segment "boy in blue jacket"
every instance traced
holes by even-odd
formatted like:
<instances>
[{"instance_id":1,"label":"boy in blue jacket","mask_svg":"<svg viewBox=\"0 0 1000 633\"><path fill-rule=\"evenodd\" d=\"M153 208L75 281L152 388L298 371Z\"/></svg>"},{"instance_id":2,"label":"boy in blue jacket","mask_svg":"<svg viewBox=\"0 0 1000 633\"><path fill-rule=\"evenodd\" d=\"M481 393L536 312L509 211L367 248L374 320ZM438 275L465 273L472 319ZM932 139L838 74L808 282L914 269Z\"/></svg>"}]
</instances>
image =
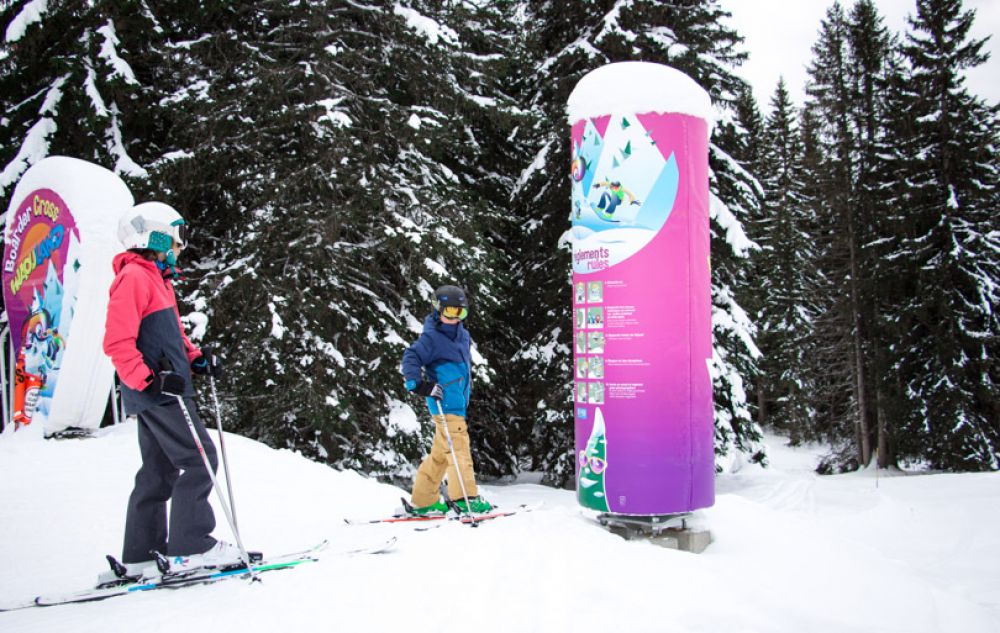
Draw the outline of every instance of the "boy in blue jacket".
<instances>
[{"instance_id":1,"label":"boy in blue jacket","mask_svg":"<svg viewBox=\"0 0 1000 633\"><path fill-rule=\"evenodd\" d=\"M491 510L492 506L478 495L467 427L465 420L471 385L471 337L462 322L468 314L468 302L465 292L460 287L448 285L435 291L434 310L425 320L423 332L417 341L404 352L401 369L407 390L425 397L436 429L431 452L422 462L415 477L411 499L414 514L425 515L444 513L448 508L439 498L440 485L447 471L449 496L463 512L483 513ZM455 457L451 455L442 424L447 424ZM461 470L461 483L455 470L456 460ZM467 505L461 484L469 500Z\"/></svg>"}]
</instances>

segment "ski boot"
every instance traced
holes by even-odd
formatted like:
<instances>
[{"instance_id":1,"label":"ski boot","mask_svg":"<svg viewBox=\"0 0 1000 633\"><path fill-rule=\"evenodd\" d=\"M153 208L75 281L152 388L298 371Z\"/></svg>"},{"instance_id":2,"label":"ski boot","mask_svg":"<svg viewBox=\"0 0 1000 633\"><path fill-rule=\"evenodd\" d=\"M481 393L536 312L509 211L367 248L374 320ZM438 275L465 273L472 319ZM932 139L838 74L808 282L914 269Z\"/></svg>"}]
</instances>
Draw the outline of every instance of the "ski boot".
<instances>
[{"instance_id":1,"label":"ski boot","mask_svg":"<svg viewBox=\"0 0 1000 633\"><path fill-rule=\"evenodd\" d=\"M164 557L158 558L157 565L162 573L178 573L191 570L208 569L228 570L245 567L241 552L238 546L219 540L214 546L204 553L188 555ZM251 564L259 562L264 558L260 552L248 552L249 559Z\"/></svg>"},{"instance_id":2,"label":"ski boot","mask_svg":"<svg viewBox=\"0 0 1000 633\"><path fill-rule=\"evenodd\" d=\"M417 517L442 516L447 513L449 508L446 504L439 500L429 505L420 507L415 507L405 499L400 499L403 503L403 508L406 515Z\"/></svg>"},{"instance_id":3,"label":"ski boot","mask_svg":"<svg viewBox=\"0 0 1000 633\"><path fill-rule=\"evenodd\" d=\"M459 512L463 514L467 513L478 514L482 514L490 512L493 508L492 504L480 496L469 497L467 505L465 499L460 499L453 501L454 505Z\"/></svg>"},{"instance_id":4,"label":"ski boot","mask_svg":"<svg viewBox=\"0 0 1000 633\"><path fill-rule=\"evenodd\" d=\"M155 561L152 560L128 564L122 563L112 556L106 556L110 566L109 570L99 573L97 587L102 588L119 586L157 578L160 574Z\"/></svg>"}]
</instances>

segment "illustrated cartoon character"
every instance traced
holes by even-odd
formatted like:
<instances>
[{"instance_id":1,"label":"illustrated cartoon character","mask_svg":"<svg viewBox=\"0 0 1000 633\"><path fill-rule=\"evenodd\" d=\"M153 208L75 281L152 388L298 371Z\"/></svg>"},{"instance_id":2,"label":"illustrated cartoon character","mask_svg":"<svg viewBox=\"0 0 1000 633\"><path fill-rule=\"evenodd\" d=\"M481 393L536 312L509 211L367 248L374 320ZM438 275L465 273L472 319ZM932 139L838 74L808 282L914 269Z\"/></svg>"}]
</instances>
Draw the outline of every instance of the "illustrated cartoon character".
<instances>
[{"instance_id":1,"label":"illustrated cartoon character","mask_svg":"<svg viewBox=\"0 0 1000 633\"><path fill-rule=\"evenodd\" d=\"M577 484L577 493L579 503L587 508L607 512L609 508L606 495L605 474L607 468L606 453L606 435L604 419L600 407L596 411L593 427L585 449L579 453L579 476Z\"/></svg>"},{"instance_id":2,"label":"illustrated cartoon character","mask_svg":"<svg viewBox=\"0 0 1000 633\"><path fill-rule=\"evenodd\" d=\"M57 330L50 327L50 318L46 310L42 309L32 313L26 321L22 329L22 353L25 360L25 367L27 371L42 376L43 380L50 371L54 368L60 352L65 346L64 340Z\"/></svg>"},{"instance_id":3,"label":"illustrated cartoon character","mask_svg":"<svg viewBox=\"0 0 1000 633\"><path fill-rule=\"evenodd\" d=\"M15 424L15 431L21 427L30 424L37 408L40 391L44 384L44 378L36 374L28 373L25 369L24 355L22 350L18 356L15 367L13 420Z\"/></svg>"},{"instance_id":4,"label":"illustrated cartoon character","mask_svg":"<svg viewBox=\"0 0 1000 633\"><path fill-rule=\"evenodd\" d=\"M592 188L602 187L606 189L602 194L597 204L591 203L591 207L595 213L604 220L613 221L618 221L613 219L613 214L627 197L630 205L641 204L635 195L618 181L600 181L593 183Z\"/></svg>"},{"instance_id":5,"label":"illustrated cartoon character","mask_svg":"<svg viewBox=\"0 0 1000 633\"><path fill-rule=\"evenodd\" d=\"M15 424L15 429L30 424L37 409L38 403L48 375L55 367L60 352L65 346L65 342L56 330L49 328L50 319L45 309L38 309L29 316L22 328L22 344L18 354L15 368L14 405L13 417Z\"/></svg>"}]
</instances>

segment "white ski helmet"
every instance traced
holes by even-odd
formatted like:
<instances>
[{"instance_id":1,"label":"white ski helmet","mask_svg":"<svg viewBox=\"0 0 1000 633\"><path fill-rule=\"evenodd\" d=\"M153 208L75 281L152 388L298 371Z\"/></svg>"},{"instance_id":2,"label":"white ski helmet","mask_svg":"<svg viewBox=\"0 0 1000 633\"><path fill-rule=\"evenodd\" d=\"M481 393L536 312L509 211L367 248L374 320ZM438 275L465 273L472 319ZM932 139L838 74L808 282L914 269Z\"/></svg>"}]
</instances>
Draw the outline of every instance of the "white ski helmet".
<instances>
[{"instance_id":1,"label":"white ski helmet","mask_svg":"<svg viewBox=\"0 0 1000 633\"><path fill-rule=\"evenodd\" d=\"M169 205L159 202L146 202L134 206L121 217L118 227L118 238L126 249L148 249L157 252L168 252L175 241L183 247L187 245L188 228L180 214Z\"/></svg>"}]
</instances>

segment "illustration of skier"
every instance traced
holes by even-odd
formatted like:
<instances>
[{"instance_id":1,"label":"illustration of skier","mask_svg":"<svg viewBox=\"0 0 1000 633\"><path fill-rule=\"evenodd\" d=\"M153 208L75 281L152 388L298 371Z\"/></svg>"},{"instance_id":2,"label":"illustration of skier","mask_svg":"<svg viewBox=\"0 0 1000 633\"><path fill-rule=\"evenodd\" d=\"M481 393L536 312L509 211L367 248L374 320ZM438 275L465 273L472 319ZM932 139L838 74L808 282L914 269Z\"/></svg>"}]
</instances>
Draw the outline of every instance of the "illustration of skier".
<instances>
[{"instance_id":1,"label":"illustration of skier","mask_svg":"<svg viewBox=\"0 0 1000 633\"><path fill-rule=\"evenodd\" d=\"M591 203L592 210L601 218L607 221L618 222L613 217L616 210L627 198L630 205L642 204L633 193L622 185L620 181L598 181L591 186L594 188L602 187L606 189L602 194L597 204Z\"/></svg>"}]
</instances>

